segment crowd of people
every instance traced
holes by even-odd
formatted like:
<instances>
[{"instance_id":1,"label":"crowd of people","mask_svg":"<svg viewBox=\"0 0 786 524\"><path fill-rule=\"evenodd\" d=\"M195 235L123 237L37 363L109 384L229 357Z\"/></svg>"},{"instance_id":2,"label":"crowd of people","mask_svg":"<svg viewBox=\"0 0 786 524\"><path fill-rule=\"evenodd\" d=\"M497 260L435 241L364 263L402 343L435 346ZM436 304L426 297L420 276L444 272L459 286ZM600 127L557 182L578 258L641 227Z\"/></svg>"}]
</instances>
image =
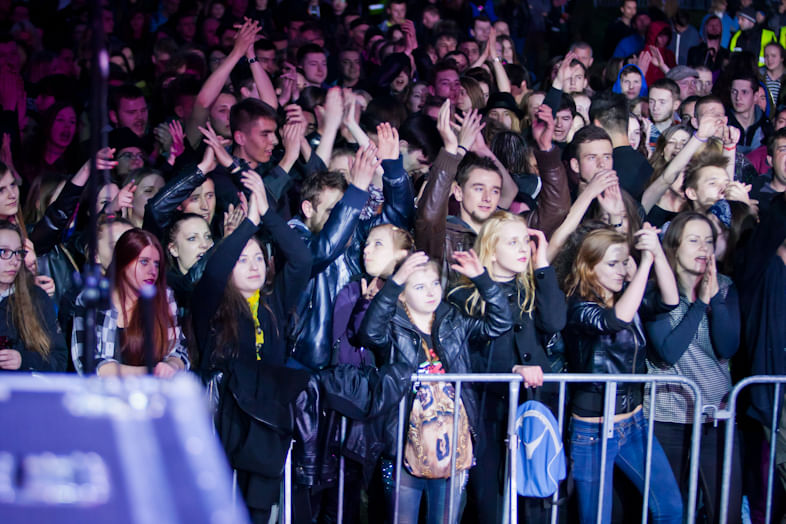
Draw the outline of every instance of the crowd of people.
<instances>
[{"instance_id":1,"label":"crowd of people","mask_svg":"<svg viewBox=\"0 0 786 524\"><path fill-rule=\"evenodd\" d=\"M582 1L390 0L382 7L354 1L128 0L104 4L98 26L91 26L88 2L0 0L0 370L22 372L71 372L109 377L194 373L204 382L215 416L215 425L253 522L267 522L277 508L284 461L293 438L295 522L335 522L339 457L344 458L343 522L391 520L399 481L399 522L499 522L503 519L508 394L505 385L465 384L458 401L449 382L410 382L411 374L516 373L524 380L520 401L535 397L557 414L560 389L544 373L645 374L688 377L701 389L703 405L679 382L651 390L638 383L618 384L612 435L602 435L605 388L600 382L571 385L564 439L571 477L562 490L563 521L596 522L601 487L603 522L631 522L640 519L650 405L655 409L648 505L654 522L682 523L687 511L692 420L701 411L698 514L701 522L719 521L725 425L718 417L734 384L746 376L786 374L786 41L786 3L714 0L707 12L678 10L675 1L640 9L635 0L623 0L600 38L586 31ZM764 522L769 441L777 439L775 491L786 489L786 444L772 426L773 387L760 384L740 406L730 479L729 522ZM90 89L94 28L100 26L109 58L106 147L90 152L91 111L101 99ZM97 299L72 276L86 267L98 268L108 283L106 298L98 301L94 337L86 320ZM518 513L525 522L548 522L551 500L520 496ZM88 198L91 166L102 175L97 200ZM399 402L406 397L405 429L399 428ZM607 441L605 475L600 475L602 441ZM404 453L400 479L394 465L397 452ZM450 459L457 469L451 494Z\"/></svg>"}]
</instances>

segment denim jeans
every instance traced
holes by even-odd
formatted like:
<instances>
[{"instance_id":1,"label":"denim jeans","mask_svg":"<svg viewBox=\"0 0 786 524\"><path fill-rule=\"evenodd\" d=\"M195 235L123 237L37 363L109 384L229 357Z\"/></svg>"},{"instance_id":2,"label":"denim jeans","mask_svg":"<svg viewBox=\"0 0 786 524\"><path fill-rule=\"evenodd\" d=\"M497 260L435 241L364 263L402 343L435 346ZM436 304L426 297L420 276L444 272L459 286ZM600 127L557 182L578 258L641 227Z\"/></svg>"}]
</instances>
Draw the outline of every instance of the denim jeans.
<instances>
[{"instance_id":1,"label":"denim jeans","mask_svg":"<svg viewBox=\"0 0 786 524\"><path fill-rule=\"evenodd\" d=\"M449 524L449 499L450 479L432 479L411 476L403 465L399 499L399 524L417 524L421 495L425 493L427 506L427 524ZM385 459L381 460L385 496L388 507L388 522L393 522L393 517L395 502L395 462ZM467 476L466 471L456 471L454 502L456 522L461 518L460 510L462 494L466 483Z\"/></svg>"},{"instance_id":2,"label":"denim jeans","mask_svg":"<svg viewBox=\"0 0 786 524\"><path fill-rule=\"evenodd\" d=\"M647 435L647 424L641 410L629 418L615 423L612 437L608 439L603 500L603 523L611 522L611 510L613 475L615 465L635 484L639 491L643 492ZM573 418L570 424L572 469L579 503L580 522L595 524L597 517L598 495L600 487L602 424L583 421ZM658 441L653 439L651 477L648 505L654 522L681 524L683 511L682 498L670 465Z\"/></svg>"}]
</instances>

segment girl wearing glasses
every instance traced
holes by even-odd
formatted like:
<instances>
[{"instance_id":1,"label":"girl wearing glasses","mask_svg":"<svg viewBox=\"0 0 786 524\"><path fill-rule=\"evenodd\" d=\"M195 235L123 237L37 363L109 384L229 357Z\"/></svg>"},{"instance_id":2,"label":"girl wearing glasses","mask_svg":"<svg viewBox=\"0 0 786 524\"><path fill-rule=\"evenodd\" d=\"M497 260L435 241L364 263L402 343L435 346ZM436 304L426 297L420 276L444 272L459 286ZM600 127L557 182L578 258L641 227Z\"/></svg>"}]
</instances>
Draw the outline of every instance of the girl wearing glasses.
<instances>
[{"instance_id":1,"label":"girl wearing glasses","mask_svg":"<svg viewBox=\"0 0 786 524\"><path fill-rule=\"evenodd\" d=\"M34 283L33 276L26 267L23 260L27 252L22 247L22 237L18 227L7 221L0 221L0 370L13 371L65 371L67 359L67 350L64 338L57 325L54 304L44 291Z\"/></svg>"}]
</instances>

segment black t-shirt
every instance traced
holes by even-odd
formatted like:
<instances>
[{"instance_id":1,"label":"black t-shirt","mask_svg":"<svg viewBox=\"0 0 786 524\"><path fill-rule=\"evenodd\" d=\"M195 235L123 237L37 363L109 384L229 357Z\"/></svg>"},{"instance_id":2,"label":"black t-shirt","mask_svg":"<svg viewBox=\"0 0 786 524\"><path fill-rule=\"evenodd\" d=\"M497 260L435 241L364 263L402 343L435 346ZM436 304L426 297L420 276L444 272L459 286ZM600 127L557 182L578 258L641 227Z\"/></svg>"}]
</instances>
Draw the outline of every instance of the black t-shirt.
<instances>
[{"instance_id":1,"label":"black t-shirt","mask_svg":"<svg viewBox=\"0 0 786 524\"><path fill-rule=\"evenodd\" d=\"M646 222L648 222L653 226L658 228L662 227L666 223L672 220L679 213L675 212L666 210L656 205L654 205L646 216Z\"/></svg>"},{"instance_id":2,"label":"black t-shirt","mask_svg":"<svg viewBox=\"0 0 786 524\"><path fill-rule=\"evenodd\" d=\"M651 176L653 171L652 167L643 155L628 145L614 148L613 153L613 158L614 168L618 176L621 188L626 190L635 200L640 201L644 191L645 187Z\"/></svg>"}]
</instances>

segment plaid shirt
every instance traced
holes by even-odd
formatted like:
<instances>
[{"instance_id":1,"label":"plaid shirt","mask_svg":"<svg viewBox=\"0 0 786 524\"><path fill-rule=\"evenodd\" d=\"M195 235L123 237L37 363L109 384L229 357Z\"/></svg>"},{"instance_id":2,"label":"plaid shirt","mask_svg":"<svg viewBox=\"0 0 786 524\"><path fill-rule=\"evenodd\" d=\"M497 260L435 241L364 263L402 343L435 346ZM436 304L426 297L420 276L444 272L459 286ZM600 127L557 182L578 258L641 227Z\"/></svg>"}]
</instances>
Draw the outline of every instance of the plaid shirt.
<instances>
[{"instance_id":1,"label":"plaid shirt","mask_svg":"<svg viewBox=\"0 0 786 524\"><path fill-rule=\"evenodd\" d=\"M113 306L108 309L98 310L96 317L96 350L94 358L96 369L109 362L119 362L119 356L116 352L118 331L118 321L119 313ZM78 373L84 374L85 319L82 298L81 294L77 299L78 310L74 318L73 328L71 340L71 350L73 362ZM187 370L190 366L190 362L181 328L177 322L177 307L172 290L167 288L167 296L170 313L175 322L174 327L170 329L170 335L169 340L170 350L165 358L176 357L182 360Z\"/></svg>"}]
</instances>

